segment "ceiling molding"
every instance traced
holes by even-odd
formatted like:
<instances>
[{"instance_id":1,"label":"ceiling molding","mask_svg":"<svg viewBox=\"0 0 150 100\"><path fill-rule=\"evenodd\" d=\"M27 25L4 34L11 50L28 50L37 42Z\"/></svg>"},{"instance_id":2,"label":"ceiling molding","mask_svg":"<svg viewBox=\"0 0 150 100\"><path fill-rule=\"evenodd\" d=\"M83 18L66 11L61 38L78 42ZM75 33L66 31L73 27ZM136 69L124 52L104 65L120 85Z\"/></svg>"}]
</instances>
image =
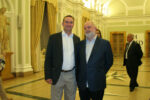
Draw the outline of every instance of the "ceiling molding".
<instances>
[{"instance_id":1,"label":"ceiling molding","mask_svg":"<svg viewBox=\"0 0 150 100\"><path fill-rule=\"evenodd\" d=\"M125 1L124 0L120 0L125 6L126 10L125 14L126 12L126 17L128 14L128 10L127 9L128 7Z\"/></svg>"},{"instance_id":2,"label":"ceiling molding","mask_svg":"<svg viewBox=\"0 0 150 100\"><path fill-rule=\"evenodd\" d=\"M146 7L145 9L147 1L148 0L145 0L144 3L143 13L145 16L146 12Z\"/></svg>"},{"instance_id":3,"label":"ceiling molding","mask_svg":"<svg viewBox=\"0 0 150 100\"><path fill-rule=\"evenodd\" d=\"M145 20L149 20L150 19L150 15L146 16L129 16L115 17L102 17L103 20L142 20L140 19Z\"/></svg>"},{"instance_id":4,"label":"ceiling molding","mask_svg":"<svg viewBox=\"0 0 150 100\"><path fill-rule=\"evenodd\" d=\"M143 6L137 6L135 7L128 7L127 10L136 10L143 9L145 7Z\"/></svg>"}]
</instances>

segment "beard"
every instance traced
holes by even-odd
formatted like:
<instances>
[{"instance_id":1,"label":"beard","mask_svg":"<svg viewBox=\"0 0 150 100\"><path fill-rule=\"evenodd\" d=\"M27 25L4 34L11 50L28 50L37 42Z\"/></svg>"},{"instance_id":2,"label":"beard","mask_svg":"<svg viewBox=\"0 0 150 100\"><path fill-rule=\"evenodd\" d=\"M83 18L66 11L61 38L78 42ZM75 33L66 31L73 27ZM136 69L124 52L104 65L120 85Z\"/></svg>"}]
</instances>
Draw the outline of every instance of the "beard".
<instances>
[{"instance_id":1,"label":"beard","mask_svg":"<svg viewBox=\"0 0 150 100\"><path fill-rule=\"evenodd\" d=\"M88 39L92 39L95 35L95 33L93 32L89 32L91 33L87 33L85 34Z\"/></svg>"}]
</instances>

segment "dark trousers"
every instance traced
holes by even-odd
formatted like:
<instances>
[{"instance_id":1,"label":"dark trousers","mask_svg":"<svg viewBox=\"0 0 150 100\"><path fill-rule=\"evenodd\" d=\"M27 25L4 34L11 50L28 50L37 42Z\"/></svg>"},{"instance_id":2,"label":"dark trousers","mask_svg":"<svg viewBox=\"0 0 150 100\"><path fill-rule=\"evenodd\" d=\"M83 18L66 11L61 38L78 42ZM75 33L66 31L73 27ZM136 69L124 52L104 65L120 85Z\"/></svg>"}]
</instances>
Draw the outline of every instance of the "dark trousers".
<instances>
[{"instance_id":1,"label":"dark trousers","mask_svg":"<svg viewBox=\"0 0 150 100\"><path fill-rule=\"evenodd\" d=\"M103 100L104 90L95 91L91 91L87 88L83 90L79 89L80 100L91 100L89 99L96 100Z\"/></svg>"},{"instance_id":2,"label":"dark trousers","mask_svg":"<svg viewBox=\"0 0 150 100\"><path fill-rule=\"evenodd\" d=\"M137 80L138 70L138 66L133 66L127 65L126 67L128 75L129 75L130 79L130 87L134 87L138 86Z\"/></svg>"}]
</instances>

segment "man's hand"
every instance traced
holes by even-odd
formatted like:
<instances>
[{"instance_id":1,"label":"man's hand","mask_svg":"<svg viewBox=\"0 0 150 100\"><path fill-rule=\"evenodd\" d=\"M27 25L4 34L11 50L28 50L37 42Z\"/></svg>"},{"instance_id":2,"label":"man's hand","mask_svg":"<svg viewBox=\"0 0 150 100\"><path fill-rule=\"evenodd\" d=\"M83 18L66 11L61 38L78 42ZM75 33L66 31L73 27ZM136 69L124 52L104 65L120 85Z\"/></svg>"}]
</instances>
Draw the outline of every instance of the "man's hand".
<instances>
[{"instance_id":1,"label":"man's hand","mask_svg":"<svg viewBox=\"0 0 150 100\"><path fill-rule=\"evenodd\" d=\"M46 80L45 80L48 84L52 84L52 79L48 79Z\"/></svg>"}]
</instances>

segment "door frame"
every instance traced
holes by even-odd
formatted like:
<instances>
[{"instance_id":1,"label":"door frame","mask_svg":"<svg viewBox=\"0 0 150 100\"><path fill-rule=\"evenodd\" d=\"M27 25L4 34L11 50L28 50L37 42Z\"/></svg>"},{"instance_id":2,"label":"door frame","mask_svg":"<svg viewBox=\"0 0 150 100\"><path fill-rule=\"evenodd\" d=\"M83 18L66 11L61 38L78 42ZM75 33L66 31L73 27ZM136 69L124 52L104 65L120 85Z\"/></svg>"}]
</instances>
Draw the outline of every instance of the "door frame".
<instances>
[{"instance_id":1,"label":"door frame","mask_svg":"<svg viewBox=\"0 0 150 100\"><path fill-rule=\"evenodd\" d=\"M125 51L126 39L126 32L124 31L119 31L121 32L117 31L113 31L115 32L110 32L110 42L112 49L113 47L112 41L113 35L114 34L123 34L124 38L124 42L123 40L124 44L124 48L123 48Z\"/></svg>"},{"instance_id":2,"label":"door frame","mask_svg":"<svg viewBox=\"0 0 150 100\"><path fill-rule=\"evenodd\" d=\"M150 44L150 43L146 41L149 41L148 35L150 32L150 30L147 30L145 36L145 49L146 57L148 57L148 53L149 53L148 47Z\"/></svg>"}]
</instances>

